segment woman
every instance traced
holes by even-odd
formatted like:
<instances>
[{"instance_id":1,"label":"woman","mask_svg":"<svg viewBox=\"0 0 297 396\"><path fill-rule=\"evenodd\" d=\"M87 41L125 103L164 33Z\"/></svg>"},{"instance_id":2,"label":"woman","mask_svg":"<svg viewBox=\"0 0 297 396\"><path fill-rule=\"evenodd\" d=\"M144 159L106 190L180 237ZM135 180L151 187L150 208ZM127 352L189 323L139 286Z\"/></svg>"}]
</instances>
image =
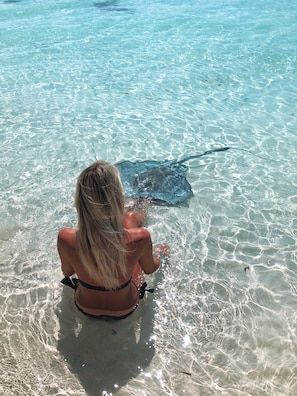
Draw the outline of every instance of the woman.
<instances>
[{"instance_id":1,"label":"woman","mask_svg":"<svg viewBox=\"0 0 297 396\"><path fill-rule=\"evenodd\" d=\"M135 310L139 301L139 290L143 281L142 273L150 274L156 271L161 264L160 257L168 255L169 250L166 245L157 246L153 255L151 238L148 231L143 226L143 216L139 213L129 212L125 213L124 204L124 195L119 173L116 167L104 161L97 161L82 172L77 180L75 203L78 215L78 229L64 228L59 233L57 246L61 261L63 274L67 277L77 274L79 280L76 285L75 296L75 302L78 308L84 313L95 317L106 316L119 319L124 318Z\"/></svg>"}]
</instances>

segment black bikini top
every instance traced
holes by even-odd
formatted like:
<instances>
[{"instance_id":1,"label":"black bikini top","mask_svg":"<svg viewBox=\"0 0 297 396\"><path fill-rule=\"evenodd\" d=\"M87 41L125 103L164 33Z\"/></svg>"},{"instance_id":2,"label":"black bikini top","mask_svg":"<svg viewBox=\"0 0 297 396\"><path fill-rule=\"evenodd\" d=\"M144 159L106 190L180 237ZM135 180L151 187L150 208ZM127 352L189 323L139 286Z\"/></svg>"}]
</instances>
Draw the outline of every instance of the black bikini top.
<instances>
[{"instance_id":1,"label":"black bikini top","mask_svg":"<svg viewBox=\"0 0 297 396\"><path fill-rule=\"evenodd\" d=\"M85 282L84 282L77 278L64 277L61 281L61 283L72 288L76 290L79 284L89 289L101 291L115 291L123 289L129 285L132 279L131 277L128 281L114 289L108 289L104 287L100 286L96 286L90 285ZM154 292L154 289L146 289L148 283L144 282L139 289L139 298L143 300L144 294L146 291L152 293Z\"/></svg>"},{"instance_id":2,"label":"black bikini top","mask_svg":"<svg viewBox=\"0 0 297 396\"><path fill-rule=\"evenodd\" d=\"M79 284L88 289L100 291L116 291L121 290L127 287L130 283L132 279L131 277L128 281L123 284L118 286L115 288L109 289L102 286L97 286L91 285L79 279Z\"/></svg>"}]
</instances>

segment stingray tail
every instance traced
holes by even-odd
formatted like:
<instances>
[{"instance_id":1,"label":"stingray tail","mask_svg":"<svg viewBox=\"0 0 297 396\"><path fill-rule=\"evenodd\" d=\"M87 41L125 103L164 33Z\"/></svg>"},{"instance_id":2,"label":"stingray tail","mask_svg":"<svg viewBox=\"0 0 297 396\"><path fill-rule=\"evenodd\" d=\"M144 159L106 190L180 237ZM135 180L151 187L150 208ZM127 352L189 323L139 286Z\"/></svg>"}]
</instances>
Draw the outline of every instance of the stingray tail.
<instances>
[{"instance_id":1,"label":"stingray tail","mask_svg":"<svg viewBox=\"0 0 297 396\"><path fill-rule=\"evenodd\" d=\"M213 154L211 153L225 151L230 149L231 148L227 146L219 148L208 150L201 154L194 155L188 156L179 161L176 162L180 164L181 164L192 159L198 158L203 156L206 155Z\"/></svg>"}]
</instances>

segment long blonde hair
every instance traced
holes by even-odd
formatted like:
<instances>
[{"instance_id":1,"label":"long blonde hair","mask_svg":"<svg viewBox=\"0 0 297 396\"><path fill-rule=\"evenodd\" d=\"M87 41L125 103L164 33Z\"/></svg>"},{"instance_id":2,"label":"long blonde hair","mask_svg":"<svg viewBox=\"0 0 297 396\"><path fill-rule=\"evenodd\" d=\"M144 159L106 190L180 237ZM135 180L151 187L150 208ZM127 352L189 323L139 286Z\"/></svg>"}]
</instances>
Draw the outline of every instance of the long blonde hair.
<instances>
[{"instance_id":1,"label":"long blonde hair","mask_svg":"<svg viewBox=\"0 0 297 396\"><path fill-rule=\"evenodd\" d=\"M120 285L119 276L125 276L127 272L126 267L126 249L124 237L125 233L122 223L124 212L124 196L123 189L118 169L113 165L104 161L96 161L82 172L77 181L75 203L78 215L78 222L77 241L79 254L83 264L92 279L99 284L107 288L115 288Z\"/></svg>"}]
</instances>

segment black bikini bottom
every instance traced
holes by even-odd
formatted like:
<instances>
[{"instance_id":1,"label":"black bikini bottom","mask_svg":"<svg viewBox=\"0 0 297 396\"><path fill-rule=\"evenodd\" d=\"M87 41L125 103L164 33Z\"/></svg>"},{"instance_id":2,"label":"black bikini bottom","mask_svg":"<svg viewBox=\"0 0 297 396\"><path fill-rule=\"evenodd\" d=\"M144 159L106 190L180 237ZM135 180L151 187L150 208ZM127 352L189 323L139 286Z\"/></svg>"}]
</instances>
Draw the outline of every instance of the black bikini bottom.
<instances>
[{"instance_id":1,"label":"black bikini bottom","mask_svg":"<svg viewBox=\"0 0 297 396\"><path fill-rule=\"evenodd\" d=\"M76 306L79 310L81 312L85 315L94 318L99 318L112 319L119 320L124 319L131 315L135 310L137 308L138 304L136 304L134 308L129 312L126 314L121 316L103 315L93 315L84 311L83 309L79 307L74 299L75 304ZM78 286L82 282L77 278L64 277L61 281L61 283L72 288L72 289L76 290ZM143 299L145 292L148 292L153 293L155 289L146 289L148 283L144 282L141 286L138 291L139 293L139 299ZM131 282L130 278L129 281L119 287L117 290L125 288ZM101 292L102 291L111 291L113 290L108 290L102 287L103 288L100 287ZM92 287L97 289L95 290L99 290L99 287ZM82 286L86 286L83 283Z\"/></svg>"}]
</instances>

